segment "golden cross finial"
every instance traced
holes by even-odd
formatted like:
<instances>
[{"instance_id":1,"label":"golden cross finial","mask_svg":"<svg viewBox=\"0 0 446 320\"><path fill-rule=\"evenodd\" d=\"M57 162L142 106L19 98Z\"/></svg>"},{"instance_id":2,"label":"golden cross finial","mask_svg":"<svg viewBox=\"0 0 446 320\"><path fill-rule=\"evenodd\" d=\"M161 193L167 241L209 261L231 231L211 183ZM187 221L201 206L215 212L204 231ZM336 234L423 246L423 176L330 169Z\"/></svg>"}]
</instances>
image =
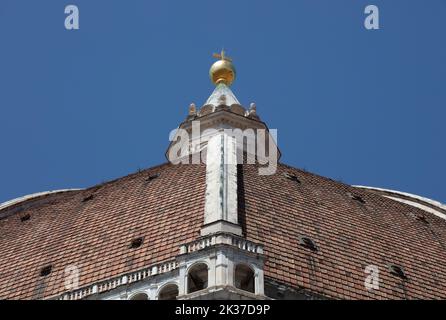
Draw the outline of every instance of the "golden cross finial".
<instances>
[{"instance_id":1,"label":"golden cross finial","mask_svg":"<svg viewBox=\"0 0 446 320\"><path fill-rule=\"evenodd\" d=\"M225 53L224 49L223 48L220 54L216 53L213 54L213 57L217 59L224 60L232 62L232 59L226 56Z\"/></svg>"},{"instance_id":2,"label":"golden cross finial","mask_svg":"<svg viewBox=\"0 0 446 320\"><path fill-rule=\"evenodd\" d=\"M236 73L235 68L232 63L232 60L228 57L226 55L223 49L220 54L213 54L214 58L218 59L211 67L209 72L212 82L217 85L221 83L230 86L235 79Z\"/></svg>"}]
</instances>

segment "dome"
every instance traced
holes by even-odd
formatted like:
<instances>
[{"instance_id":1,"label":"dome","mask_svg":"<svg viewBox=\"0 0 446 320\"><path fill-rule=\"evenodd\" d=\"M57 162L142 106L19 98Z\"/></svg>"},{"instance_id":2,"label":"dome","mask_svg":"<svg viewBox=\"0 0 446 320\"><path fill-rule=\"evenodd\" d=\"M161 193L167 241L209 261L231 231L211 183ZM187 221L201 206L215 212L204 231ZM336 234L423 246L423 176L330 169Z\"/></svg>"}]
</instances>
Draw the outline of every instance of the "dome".
<instances>
[{"instance_id":1,"label":"dome","mask_svg":"<svg viewBox=\"0 0 446 320\"><path fill-rule=\"evenodd\" d=\"M326 298L343 299L417 299L446 298L446 270L441 267L446 258L446 252L442 244L446 242L446 221L435 214L385 196L374 191L348 185L282 164L274 175L259 176L256 165L241 165L238 175L238 209L243 235L247 240L263 243L265 257L265 294L279 294L268 289L274 285ZM86 296L91 292L105 292L113 286L123 285L123 274L131 281L149 267L156 266L158 271L177 267L173 261L181 244L200 238L205 201L206 165L180 165L164 164L89 189L46 195L43 202L25 201L0 209L0 268L3 279L14 279L14 290L8 281L0 282L0 299L58 299L65 293L64 278L66 267L74 266L80 270L79 286ZM364 269L370 265L376 265L380 271L380 290L370 291L364 287ZM406 279L394 274L389 267L402 266ZM39 273L45 266L51 266L51 273L44 278ZM139 247L131 249L130 245L135 238L144 239ZM25 214L31 217L26 221L20 221ZM308 246L308 239L314 246Z\"/></svg>"},{"instance_id":2,"label":"dome","mask_svg":"<svg viewBox=\"0 0 446 320\"><path fill-rule=\"evenodd\" d=\"M174 154L173 161L82 190L64 190L30 195L0 205L0 275L0 299L137 299L141 300L174 299L446 299L446 218L446 205L408 193L383 189L349 185L280 163L280 151L266 124L259 120L255 103L246 111L229 88L236 74L230 60L222 52L211 69L211 76L217 87L199 112L194 104L189 107L189 115L177 130L168 147L165 157ZM267 136L263 155L249 147L248 139ZM246 129L251 135L239 135L243 140L237 140L234 134ZM197 118L202 129L195 127Z\"/></svg>"}]
</instances>

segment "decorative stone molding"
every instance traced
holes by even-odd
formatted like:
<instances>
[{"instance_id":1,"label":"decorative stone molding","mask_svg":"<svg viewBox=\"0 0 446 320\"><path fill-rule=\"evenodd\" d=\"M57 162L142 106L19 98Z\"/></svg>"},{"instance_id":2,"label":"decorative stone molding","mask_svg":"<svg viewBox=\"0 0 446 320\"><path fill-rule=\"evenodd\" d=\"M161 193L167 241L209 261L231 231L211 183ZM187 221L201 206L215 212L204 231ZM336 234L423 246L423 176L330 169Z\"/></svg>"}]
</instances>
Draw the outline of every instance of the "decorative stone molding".
<instances>
[{"instance_id":1,"label":"decorative stone molding","mask_svg":"<svg viewBox=\"0 0 446 320\"><path fill-rule=\"evenodd\" d=\"M99 294L113 290L121 286L123 286L138 282L156 275L167 273L177 269L179 264L175 261L170 261L165 263L152 266L130 273L115 277L102 282L96 283L80 289L70 292L64 294L55 299L64 300L75 300L84 299L90 296L95 294Z\"/></svg>"},{"instance_id":2,"label":"decorative stone molding","mask_svg":"<svg viewBox=\"0 0 446 320\"><path fill-rule=\"evenodd\" d=\"M191 139L183 139L178 132L175 136L174 136L165 154L168 161L170 161L169 155L172 150L181 150L181 157L185 157L197 153L206 152L207 141L214 135L208 135L204 134L207 129L214 129L218 131L222 131L226 129L238 129L243 130L250 129L255 131L259 129L263 129L268 131L266 124L259 120L257 116L253 116L249 114L241 115L219 107L215 111L213 106L210 106L207 114L202 116L188 119L179 126L179 129L182 129L186 131ZM200 125L200 131L194 139L193 129L192 131L194 121L199 121ZM277 159L279 160L281 156L280 151L275 144L271 147L277 148ZM198 137L199 142L195 141Z\"/></svg>"}]
</instances>

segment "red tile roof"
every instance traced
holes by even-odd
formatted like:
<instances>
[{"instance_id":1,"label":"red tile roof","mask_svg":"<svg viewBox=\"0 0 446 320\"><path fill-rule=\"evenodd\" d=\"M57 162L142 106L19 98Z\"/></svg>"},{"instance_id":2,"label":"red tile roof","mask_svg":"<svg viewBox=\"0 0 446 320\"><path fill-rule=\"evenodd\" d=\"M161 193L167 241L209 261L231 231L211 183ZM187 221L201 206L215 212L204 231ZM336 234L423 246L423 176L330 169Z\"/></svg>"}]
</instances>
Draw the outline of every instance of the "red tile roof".
<instances>
[{"instance_id":1,"label":"red tile roof","mask_svg":"<svg viewBox=\"0 0 446 320\"><path fill-rule=\"evenodd\" d=\"M80 271L80 287L92 283L163 261L168 260L177 255L181 243L194 240L201 228L204 207L205 179L205 167L201 165L191 165L183 166L163 165L86 190L68 193L61 195L49 195L46 202L19 212L0 220L0 299L34 299L47 297L64 292L65 267L75 265ZM132 239L144 236L144 244L136 249L129 249ZM40 277L40 269L49 264L53 265L52 273L46 277ZM31 214L30 220L21 223L20 216L27 213ZM149 177L155 173L161 173L158 178L150 180ZM91 200L82 201L92 196Z\"/></svg>"},{"instance_id":2,"label":"red tile roof","mask_svg":"<svg viewBox=\"0 0 446 320\"><path fill-rule=\"evenodd\" d=\"M245 199L246 234L249 240L264 243L265 254L268 258L264 275L279 282L298 287L302 287L331 298L350 299L419 299L446 298L446 221L436 216L365 190L359 189L284 165L280 165L275 176L259 176L254 166L244 166L243 175ZM365 268L369 265L376 265L379 269L380 286L379 290L368 291L363 284L366 277ZM315 243L319 251L314 252L298 244L300 234L310 237ZM408 279L405 281L389 273L388 267L393 264L403 267ZM300 184L285 177L284 172L292 173L300 180ZM416 219L416 214L425 214L427 223ZM352 199L351 195L359 195L365 203Z\"/></svg>"},{"instance_id":3,"label":"red tile roof","mask_svg":"<svg viewBox=\"0 0 446 320\"><path fill-rule=\"evenodd\" d=\"M266 258L265 277L292 287L301 288L332 298L351 299L401 299L446 298L446 221L433 215L366 190L359 189L281 164L274 176L259 176L256 165L239 165L239 217L247 239L264 244ZM14 205L0 211L0 288L0 299L36 299L52 297L64 292L64 269L73 264L80 269L80 287L173 259L179 252L180 244L198 239L203 221L205 186L205 165L174 165L166 164L85 190L49 195ZM378 266L380 271L380 290L368 291L364 288L365 267L371 264ZM408 280L392 275L387 268L391 263L403 267ZM307 236L316 244L317 252L299 245L300 236ZM144 236L142 247L130 249L131 240ZM41 268L53 265L51 275L40 277ZM286 178L284 172L293 173L300 182ZM30 220L22 222L19 217L30 213ZM352 199L351 195L359 195L365 203ZM426 215L426 221L414 218L418 214ZM156 179L149 179L155 174L160 174Z\"/></svg>"}]
</instances>

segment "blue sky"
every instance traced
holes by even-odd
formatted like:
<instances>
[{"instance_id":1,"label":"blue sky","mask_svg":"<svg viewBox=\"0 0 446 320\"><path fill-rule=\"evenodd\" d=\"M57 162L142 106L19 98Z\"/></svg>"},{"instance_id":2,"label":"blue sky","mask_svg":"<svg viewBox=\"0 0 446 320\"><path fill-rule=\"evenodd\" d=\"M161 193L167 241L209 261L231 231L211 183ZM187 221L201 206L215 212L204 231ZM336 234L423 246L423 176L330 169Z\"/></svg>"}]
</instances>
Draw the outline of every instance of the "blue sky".
<instances>
[{"instance_id":1,"label":"blue sky","mask_svg":"<svg viewBox=\"0 0 446 320\"><path fill-rule=\"evenodd\" d=\"M237 66L238 77L232 88L243 105L256 102L259 115L272 128L277 128L282 162L348 183L402 190L446 202L445 100L446 50L444 17L446 1L442 0L372 0L213 1L205 0L182 1L62 0L1 0L0 8L0 202L34 192L74 187L87 187L165 162L164 153L168 145L168 134L185 118L189 103L203 104L214 88L208 77L208 70L213 61L211 54L225 47ZM363 27L364 9L367 4L376 4L380 10L381 30L369 31ZM67 31L64 27L64 7L69 4L78 5L80 12L80 31Z\"/></svg>"}]
</instances>

